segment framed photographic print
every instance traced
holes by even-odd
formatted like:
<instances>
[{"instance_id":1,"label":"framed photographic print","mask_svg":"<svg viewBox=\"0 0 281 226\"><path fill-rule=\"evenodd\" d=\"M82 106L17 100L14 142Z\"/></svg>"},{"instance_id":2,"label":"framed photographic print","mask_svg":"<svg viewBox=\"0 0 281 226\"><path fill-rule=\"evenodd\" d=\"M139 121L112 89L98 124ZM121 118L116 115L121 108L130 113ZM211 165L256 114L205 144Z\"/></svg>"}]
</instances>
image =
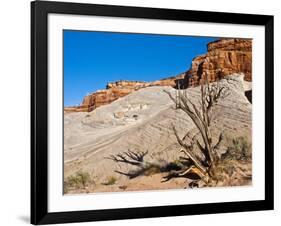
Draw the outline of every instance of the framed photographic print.
<instances>
[{"instance_id":1,"label":"framed photographic print","mask_svg":"<svg viewBox=\"0 0 281 226\"><path fill-rule=\"evenodd\" d=\"M118 6L36 1L31 4L31 224L41 224L156 217L246 211L273 210L273 16Z\"/></svg>"}]
</instances>

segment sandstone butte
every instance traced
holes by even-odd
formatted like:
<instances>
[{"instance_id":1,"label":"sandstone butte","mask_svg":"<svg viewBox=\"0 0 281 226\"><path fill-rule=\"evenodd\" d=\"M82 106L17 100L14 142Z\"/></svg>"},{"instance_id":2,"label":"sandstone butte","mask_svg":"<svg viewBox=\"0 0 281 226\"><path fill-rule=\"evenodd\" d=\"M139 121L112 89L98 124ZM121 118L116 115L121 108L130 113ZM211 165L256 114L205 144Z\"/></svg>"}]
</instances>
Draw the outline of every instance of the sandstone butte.
<instances>
[{"instance_id":1,"label":"sandstone butte","mask_svg":"<svg viewBox=\"0 0 281 226\"><path fill-rule=\"evenodd\" d=\"M215 81L231 74L241 72L245 75L244 79L247 81L252 81L252 41L249 39L233 39L220 39L216 41L208 43L207 48L208 50L206 54L198 56L193 59L189 70L176 76L167 78L152 82L128 81L120 81L108 83L106 89L97 91L89 95L85 96L81 104L82 105L71 107L65 107L64 112L89 112L100 106L108 104L139 89L151 86L170 86L176 88L185 88L197 86L202 76L206 76L210 82Z\"/></svg>"}]
</instances>

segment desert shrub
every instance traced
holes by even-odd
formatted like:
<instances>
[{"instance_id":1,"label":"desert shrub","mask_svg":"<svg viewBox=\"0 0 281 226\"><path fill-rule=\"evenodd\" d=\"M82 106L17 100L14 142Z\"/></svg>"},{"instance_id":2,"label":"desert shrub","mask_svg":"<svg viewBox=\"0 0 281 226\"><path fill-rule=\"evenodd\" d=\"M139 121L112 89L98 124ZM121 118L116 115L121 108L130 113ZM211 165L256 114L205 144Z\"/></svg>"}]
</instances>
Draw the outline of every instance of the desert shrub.
<instances>
[{"instance_id":1,"label":"desert shrub","mask_svg":"<svg viewBox=\"0 0 281 226\"><path fill-rule=\"evenodd\" d=\"M79 170L76 174L77 177L81 179L80 180L83 186L85 187L86 185L90 180L90 174L86 172L80 171Z\"/></svg>"},{"instance_id":2,"label":"desert shrub","mask_svg":"<svg viewBox=\"0 0 281 226\"><path fill-rule=\"evenodd\" d=\"M239 160L227 158L223 159L221 159L218 163L217 167L212 170L214 170L213 174L214 176L204 186L235 186L239 185L240 186L247 185L251 184L252 180L252 165L250 160Z\"/></svg>"},{"instance_id":3,"label":"desert shrub","mask_svg":"<svg viewBox=\"0 0 281 226\"><path fill-rule=\"evenodd\" d=\"M224 186L247 185L251 183L252 179L252 172L251 161L252 157L251 150L251 144L247 138L243 137L235 137L237 138L228 139L228 145L227 149L225 153L221 155L221 157L216 166L213 170L212 175L214 176L203 186Z\"/></svg>"},{"instance_id":4,"label":"desert shrub","mask_svg":"<svg viewBox=\"0 0 281 226\"><path fill-rule=\"evenodd\" d=\"M106 181L106 182L103 183L103 185L112 185L116 183L117 179L115 176L109 176Z\"/></svg>"},{"instance_id":5,"label":"desert shrub","mask_svg":"<svg viewBox=\"0 0 281 226\"><path fill-rule=\"evenodd\" d=\"M234 138L230 141L226 152L221 156L222 160L230 159L237 160L250 160L252 157L252 150L251 143L249 142L247 138L243 137L236 137L238 138Z\"/></svg>"},{"instance_id":6,"label":"desert shrub","mask_svg":"<svg viewBox=\"0 0 281 226\"><path fill-rule=\"evenodd\" d=\"M68 177L66 179L64 182L64 192L66 193L71 189L85 188L88 183L90 182L91 178L89 173L79 170L81 171L76 172L75 174Z\"/></svg>"}]
</instances>

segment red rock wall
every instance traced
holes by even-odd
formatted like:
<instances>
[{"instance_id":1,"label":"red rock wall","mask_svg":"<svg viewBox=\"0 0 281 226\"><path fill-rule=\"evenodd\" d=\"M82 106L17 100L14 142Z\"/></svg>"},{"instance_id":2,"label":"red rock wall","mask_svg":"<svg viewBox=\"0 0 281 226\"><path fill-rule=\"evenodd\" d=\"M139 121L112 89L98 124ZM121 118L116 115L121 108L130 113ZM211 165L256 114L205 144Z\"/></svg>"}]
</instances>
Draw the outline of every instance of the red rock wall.
<instances>
[{"instance_id":1,"label":"red rock wall","mask_svg":"<svg viewBox=\"0 0 281 226\"><path fill-rule=\"evenodd\" d=\"M94 93L87 96L85 96L79 109L79 111L91 111L100 106L108 104L139 89L151 86L170 86L175 87L178 79L183 79L185 75L185 73L184 73L177 76L152 82L127 81L120 81L109 83L107 84L106 89L97 91ZM74 108L69 108L69 112L70 111Z\"/></svg>"},{"instance_id":2,"label":"red rock wall","mask_svg":"<svg viewBox=\"0 0 281 226\"><path fill-rule=\"evenodd\" d=\"M220 39L222 40L215 41L208 44L208 52L205 54L194 58L191 66L190 70L186 72L185 81L186 79L186 87L194 86L198 85L200 80L203 76L207 76L207 77L211 82L224 77L230 74L234 73L243 72L245 75L245 81L252 81L252 41L249 39Z\"/></svg>"},{"instance_id":3,"label":"red rock wall","mask_svg":"<svg viewBox=\"0 0 281 226\"><path fill-rule=\"evenodd\" d=\"M88 96L84 97L82 104L86 109L87 107L87 111L91 111L100 106L110 103L119 98L125 96L134 91L134 88L130 88L122 87L118 88L114 87L115 88L111 88L103 90L98 91Z\"/></svg>"}]
</instances>

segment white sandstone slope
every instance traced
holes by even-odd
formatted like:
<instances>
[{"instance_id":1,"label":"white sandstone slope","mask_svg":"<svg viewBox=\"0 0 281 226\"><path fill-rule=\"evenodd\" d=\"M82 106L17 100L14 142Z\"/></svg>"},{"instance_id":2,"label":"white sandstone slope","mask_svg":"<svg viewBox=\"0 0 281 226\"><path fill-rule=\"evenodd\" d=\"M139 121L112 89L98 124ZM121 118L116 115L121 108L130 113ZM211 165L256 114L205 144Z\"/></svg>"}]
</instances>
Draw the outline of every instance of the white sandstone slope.
<instances>
[{"instance_id":1,"label":"white sandstone slope","mask_svg":"<svg viewBox=\"0 0 281 226\"><path fill-rule=\"evenodd\" d=\"M66 113L64 117L64 142L65 178L80 170L90 173L94 179L96 184L102 184L108 177L113 176L117 178L117 184L123 184L130 179L115 172L115 170L128 171L131 166L124 164L118 164L106 158L111 155L120 153L128 150L137 151L148 151L147 160L156 162L167 161L173 161L179 158L179 148L171 125L174 124L180 136L184 136L188 131L197 132L197 130L192 122L184 112L178 109L176 110L174 104L163 90L165 90L175 94L175 89L168 87L148 87L134 92L107 105L100 107L89 113L82 112L76 113ZM222 84L229 88L229 95L223 100L219 102L213 113L215 119L213 126L214 136L218 135L223 129L230 137L244 136L251 137L251 105L244 94L243 80L243 76L234 75L228 80L221 80ZM193 103L198 103L200 95L200 87L187 89L188 96Z\"/></svg>"}]
</instances>

